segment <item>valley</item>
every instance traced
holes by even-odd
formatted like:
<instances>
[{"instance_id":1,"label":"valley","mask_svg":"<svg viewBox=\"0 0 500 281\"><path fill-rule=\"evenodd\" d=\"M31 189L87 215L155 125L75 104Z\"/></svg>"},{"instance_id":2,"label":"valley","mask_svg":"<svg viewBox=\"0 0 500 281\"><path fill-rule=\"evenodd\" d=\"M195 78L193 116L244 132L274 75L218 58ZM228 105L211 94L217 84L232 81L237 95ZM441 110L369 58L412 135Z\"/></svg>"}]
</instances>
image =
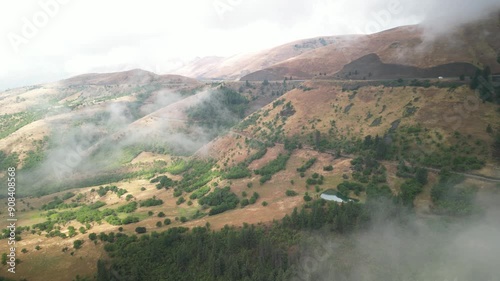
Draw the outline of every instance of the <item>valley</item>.
<instances>
[{"instance_id":1,"label":"valley","mask_svg":"<svg viewBox=\"0 0 500 281\"><path fill-rule=\"evenodd\" d=\"M121 72L84 74L56 82L0 91L0 181L7 182L9 167L16 167L16 280L326 280L334 274L341 280L439 280L451 272L467 281L476 273L485 280L493 280L498 272L491 261L495 261L498 205L494 203L500 192L500 95L498 51L500 47L498 18L492 17L464 26L453 34L456 45L446 44L450 38L439 38L427 43L420 26L404 26L369 35L327 36L296 41L265 51L226 58L202 58L169 76L138 69ZM0 246L2 268L7 269L9 229L3 229ZM9 220L5 191L0 220ZM469 254L478 260L459 268ZM0 280L12 280L6 269L2 271ZM476 30L488 30L488 37Z\"/></svg>"}]
</instances>

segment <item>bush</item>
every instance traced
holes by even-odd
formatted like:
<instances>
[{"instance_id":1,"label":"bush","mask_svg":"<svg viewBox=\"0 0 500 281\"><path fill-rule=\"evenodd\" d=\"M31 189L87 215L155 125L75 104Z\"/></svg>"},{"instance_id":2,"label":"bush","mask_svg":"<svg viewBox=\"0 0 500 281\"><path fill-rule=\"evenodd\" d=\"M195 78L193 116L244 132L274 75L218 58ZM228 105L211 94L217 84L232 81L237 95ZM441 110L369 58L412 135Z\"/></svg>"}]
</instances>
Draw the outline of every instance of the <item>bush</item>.
<instances>
[{"instance_id":1,"label":"bush","mask_svg":"<svg viewBox=\"0 0 500 281\"><path fill-rule=\"evenodd\" d=\"M331 165L327 165L329 166L324 166L323 169L325 171L333 171L333 166Z\"/></svg>"},{"instance_id":2,"label":"bush","mask_svg":"<svg viewBox=\"0 0 500 281\"><path fill-rule=\"evenodd\" d=\"M248 205L249 205L249 199L245 198L241 200L240 203L240 204L242 208Z\"/></svg>"},{"instance_id":3,"label":"bush","mask_svg":"<svg viewBox=\"0 0 500 281\"><path fill-rule=\"evenodd\" d=\"M271 179L272 175L286 168L286 164L290 156L289 154L280 154L277 158L271 161L263 167L260 169L255 171L257 175L258 174L262 176L260 180L261 184Z\"/></svg>"},{"instance_id":4,"label":"bush","mask_svg":"<svg viewBox=\"0 0 500 281\"><path fill-rule=\"evenodd\" d=\"M125 217L127 218L122 219L122 224L129 224L139 222L139 218L138 217L130 216Z\"/></svg>"},{"instance_id":5,"label":"bush","mask_svg":"<svg viewBox=\"0 0 500 281\"><path fill-rule=\"evenodd\" d=\"M440 175L440 178L438 183L431 188L431 197L436 207L435 211L440 214L457 215L468 215L472 213L474 205L473 205L476 192L476 188L466 187L455 187L465 179L464 176L455 174L447 174L445 173Z\"/></svg>"},{"instance_id":6,"label":"bush","mask_svg":"<svg viewBox=\"0 0 500 281\"><path fill-rule=\"evenodd\" d=\"M159 199L157 199L154 197L152 198L150 198L144 201L141 201L140 203L140 207L146 207L162 205L163 204L163 200Z\"/></svg>"},{"instance_id":7,"label":"bush","mask_svg":"<svg viewBox=\"0 0 500 281\"><path fill-rule=\"evenodd\" d=\"M137 202L133 201L133 202L128 203L125 205L121 206L116 209L118 213L119 212L126 213L131 213L137 210Z\"/></svg>"},{"instance_id":8,"label":"bush","mask_svg":"<svg viewBox=\"0 0 500 281\"><path fill-rule=\"evenodd\" d=\"M401 192L400 196L402 200L403 204L408 205L408 206L413 205L413 202L415 198L422 190L422 185L417 181L413 179L412 179L405 181L401 186Z\"/></svg>"},{"instance_id":9,"label":"bush","mask_svg":"<svg viewBox=\"0 0 500 281\"><path fill-rule=\"evenodd\" d=\"M308 193L307 191L303 198L304 200L304 201L308 202L312 200L312 198Z\"/></svg>"},{"instance_id":10,"label":"bush","mask_svg":"<svg viewBox=\"0 0 500 281\"><path fill-rule=\"evenodd\" d=\"M146 227L136 227L135 232L139 234L146 233L147 230Z\"/></svg>"},{"instance_id":11,"label":"bush","mask_svg":"<svg viewBox=\"0 0 500 281\"><path fill-rule=\"evenodd\" d=\"M222 188L215 188L213 192L204 197L198 200L200 205L204 205L213 206L208 215L213 215L224 212L224 211L236 208L237 205L240 201L237 196L237 195L230 191L230 187L226 187Z\"/></svg>"},{"instance_id":12,"label":"bush","mask_svg":"<svg viewBox=\"0 0 500 281\"><path fill-rule=\"evenodd\" d=\"M82 240L75 240L73 243L74 250L75 249L80 249L84 241Z\"/></svg>"},{"instance_id":13,"label":"bush","mask_svg":"<svg viewBox=\"0 0 500 281\"><path fill-rule=\"evenodd\" d=\"M96 233L90 233L89 236L88 236L91 241L93 241L97 239L97 237Z\"/></svg>"},{"instance_id":14,"label":"bush","mask_svg":"<svg viewBox=\"0 0 500 281\"><path fill-rule=\"evenodd\" d=\"M286 196L293 197L293 196L297 196L299 194L293 190L287 190L286 192Z\"/></svg>"},{"instance_id":15,"label":"bush","mask_svg":"<svg viewBox=\"0 0 500 281\"><path fill-rule=\"evenodd\" d=\"M191 194L189 198L192 200L203 197L204 196L209 192L210 192L210 188L209 186L205 186L195 191Z\"/></svg>"},{"instance_id":16,"label":"bush","mask_svg":"<svg viewBox=\"0 0 500 281\"><path fill-rule=\"evenodd\" d=\"M223 178L226 179L238 179L248 177L252 176L251 175L251 171L246 167L240 164L240 165L235 166L230 168L223 173Z\"/></svg>"},{"instance_id":17,"label":"bush","mask_svg":"<svg viewBox=\"0 0 500 281\"><path fill-rule=\"evenodd\" d=\"M186 201L184 197L179 197L177 201L176 202L177 205L179 205L185 202Z\"/></svg>"},{"instance_id":18,"label":"bush","mask_svg":"<svg viewBox=\"0 0 500 281\"><path fill-rule=\"evenodd\" d=\"M170 225L171 223L171 219L167 218L164 220L164 224L166 225Z\"/></svg>"},{"instance_id":19,"label":"bush","mask_svg":"<svg viewBox=\"0 0 500 281\"><path fill-rule=\"evenodd\" d=\"M158 217L165 217L165 216L164 212L159 212L158 215Z\"/></svg>"}]
</instances>

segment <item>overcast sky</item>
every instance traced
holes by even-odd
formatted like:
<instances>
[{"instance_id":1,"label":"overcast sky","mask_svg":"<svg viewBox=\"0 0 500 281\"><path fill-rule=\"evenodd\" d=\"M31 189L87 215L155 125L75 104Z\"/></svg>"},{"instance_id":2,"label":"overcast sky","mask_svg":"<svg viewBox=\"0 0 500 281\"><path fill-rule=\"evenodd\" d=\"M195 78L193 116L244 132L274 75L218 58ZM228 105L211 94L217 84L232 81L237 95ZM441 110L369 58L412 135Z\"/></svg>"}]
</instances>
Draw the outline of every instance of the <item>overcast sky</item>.
<instances>
[{"instance_id":1,"label":"overcast sky","mask_svg":"<svg viewBox=\"0 0 500 281\"><path fill-rule=\"evenodd\" d=\"M371 33L402 25L418 23L424 21L438 24L432 28L444 29L482 16L493 7L500 7L500 0L465 1L461 0L389 0L385 1L343 0L193 0L173 1L149 0L132 1L126 0L6 0L0 3L0 91L9 88L53 81L88 72L109 72L140 68L162 74L170 72L190 60L205 56L226 56L269 48L295 40L319 36L358 33Z\"/></svg>"}]
</instances>

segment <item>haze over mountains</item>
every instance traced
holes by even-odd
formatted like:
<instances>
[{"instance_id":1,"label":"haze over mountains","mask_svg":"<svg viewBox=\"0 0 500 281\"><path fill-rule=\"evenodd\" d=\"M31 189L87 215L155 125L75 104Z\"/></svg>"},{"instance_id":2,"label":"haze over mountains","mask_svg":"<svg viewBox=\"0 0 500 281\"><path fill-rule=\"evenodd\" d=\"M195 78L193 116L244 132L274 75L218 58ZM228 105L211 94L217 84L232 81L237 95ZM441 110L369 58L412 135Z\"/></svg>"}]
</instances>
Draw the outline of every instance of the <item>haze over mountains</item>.
<instances>
[{"instance_id":1,"label":"haze over mountains","mask_svg":"<svg viewBox=\"0 0 500 281\"><path fill-rule=\"evenodd\" d=\"M202 58L174 72L182 75L204 79L253 80L280 80L290 76L297 79L311 79L321 75L337 78L337 74L346 64L353 63L368 55L374 54L378 56L382 63L414 67L424 69L447 64L460 63L469 64L475 67L481 67L496 61L499 48L500 28L498 22L499 13L491 13L491 18L470 23L452 30L448 33L430 37L426 33L426 25L404 26L369 35L348 35L314 38L301 40L256 53L236 56L226 58L214 57ZM490 66L494 73L500 72L500 67L496 64ZM442 76L455 76L455 73L448 72L444 68ZM372 75L377 75L377 71L373 71ZM414 77L423 77L417 73ZM471 74L471 67L466 74ZM368 72L363 74L368 79Z\"/></svg>"}]
</instances>

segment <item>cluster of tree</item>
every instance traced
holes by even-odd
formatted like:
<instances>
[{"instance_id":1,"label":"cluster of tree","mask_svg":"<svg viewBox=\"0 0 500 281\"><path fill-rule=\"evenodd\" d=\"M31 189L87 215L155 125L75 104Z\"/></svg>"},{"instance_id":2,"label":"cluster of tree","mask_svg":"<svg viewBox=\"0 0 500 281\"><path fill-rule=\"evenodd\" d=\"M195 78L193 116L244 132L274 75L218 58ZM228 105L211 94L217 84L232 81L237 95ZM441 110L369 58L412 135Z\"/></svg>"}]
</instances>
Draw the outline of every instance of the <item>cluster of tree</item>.
<instances>
[{"instance_id":1,"label":"cluster of tree","mask_svg":"<svg viewBox=\"0 0 500 281\"><path fill-rule=\"evenodd\" d=\"M69 203L64 203L64 200L66 199L62 199L57 196L56 195L53 199L53 200L46 204L42 205L40 209L45 211L50 210L57 209L55 208L60 209L75 208L81 205L81 204L75 202ZM62 197L66 197L66 195Z\"/></svg>"},{"instance_id":2,"label":"cluster of tree","mask_svg":"<svg viewBox=\"0 0 500 281\"><path fill-rule=\"evenodd\" d=\"M341 196L345 198L348 198L350 194L351 190L352 191L357 195L359 196L361 192L365 190L365 188L361 183L345 181L337 185L337 189Z\"/></svg>"},{"instance_id":3,"label":"cluster of tree","mask_svg":"<svg viewBox=\"0 0 500 281\"><path fill-rule=\"evenodd\" d=\"M260 179L260 183L262 184L271 179L273 175L280 171L285 169L286 168L286 164L291 155L288 154L280 154L277 158L271 161L264 166L260 169L259 170L255 170L255 174L263 176Z\"/></svg>"},{"instance_id":4,"label":"cluster of tree","mask_svg":"<svg viewBox=\"0 0 500 281\"><path fill-rule=\"evenodd\" d=\"M89 205L85 205L76 210L65 211L61 212L50 211L46 213L48 220L44 222L33 225L33 229L39 229L40 231L44 231L51 232L54 228L55 224L63 224L68 222L72 220L76 220L82 224L86 224L94 222L99 222L103 219L108 216L115 215L115 211L110 209L98 210L102 207L106 205L103 201L98 201L94 203Z\"/></svg>"},{"instance_id":5,"label":"cluster of tree","mask_svg":"<svg viewBox=\"0 0 500 281\"><path fill-rule=\"evenodd\" d=\"M145 200L139 202L140 207L148 207L162 205L164 200L158 199L154 196L153 198L149 198Z\"/></svg>"},{"instance_id":6,"label":"cluster of tree","mask_svg":"<svg viewBox=\"0 0 500 281\"><path fill-rule=\"evenodd\" d=\"M494 87L493 82L492 84L491 70L489 66L487 66L482 70L478 69L472 78L471 76L470 88L478 91L481 99L485 102L489 102L500 103L500 87Z\"/></svg>"},{"instance_id":7,"label":"cluster of tree","mask_svg":"<svg viewBox=\"0 0 500 281\"><path fill-rule=\"evenodd\" d=\"M333 171L334 167L331 165L327 165L329 166L324 166L323 169L323 171Z\"/></svg>"},{"instance_id":8,"label":"cluster of tree","mask_svg":"<svg viewBox=\"0 0 500 281\"><path fill-rule=\"evenodd\" d=\"M366 155L357 157L351 161L351 165L353 165L353 169L354 171L352 175L354 179L363 183L369 183L370 181L376 184L381 183L385 183L387 175L386 174L386 168L377 161L370 153Z\"/></svg>"},{"instance_id":9,"label":"cluster of tree","mask_svg":"<svg viewBox=\"0 0 500 281\"><path fill-rule=\"evenodd\" d=\"M121 206L116 209L117 212L127 213L131 213L137 210L137 202L133 201L131 202L130 202L125 205L123 205Z\"/></svg>"},{"instance_id":10,"label":"cluster of tree","mask_svg":"<svg viewBox=\"0 0 500 281\"><path fill-rule=\"evenodd\" d=\"M104 186L106 187L100 186L96 191L100 197L102 197L104 196L110 191L117 194L118 197L120 197L124 194L127 193L127 190L122 188L117 188L119 187L112 185L114 186Z\"/></svg>"},{"instance_id":11,"label":"cluster of tree","mask_svg":"<svg viewBox=\"0 0 500 281\"><path fill-rule=\"evenodd\" d=\"M192 193L189 197L192 200L200 198L204 196L209 192L210 192L211 188L209 186L205 186L201 188L200 188Z\"/></svg>"},{"instance_id":12,"label":"cluster of tree","mask_svg":"<svg viewBox=\"0 0 500 281\"><path fill-rule=\"evenodd\" d=\"M421 183L414 179L411 179L407 180L400 186L401 192L399 196L400 197L403 204L407 206L413 206L413 204L414 200L418 194L422 192L423 188L423 186Z\"/></svg>"},{"instance_id":13,"label":"cluster of tree","mask_svg":"<svg viewBox=\"0 0 500 281\"><path fill-rule=\"evenodd\" d=\"M362 149L365 150L372 151L374 154L374 158L378 160L381 160L390 159L390 157L391 145L384 138L380 138L377 134L374 139L371 135L367 135L364 139L362 145Z\"/></svg>"},{"instance_id":14,"label":"cluster of tree","mask_svg":"<svg viewBox=\"0 0 500 281\"><path fill-rule=\"evenodd\" d=\"M113 258L109 269L102 261L98 262L97 280L111 280L112 276L120 278L125 276L130 280L249 280L288 280L291 276L291 262L287 249L292 239L291 234L281 233L277 241L275 234L280 231L281 226L277 225L269 232L259 227L246 225L240 229L226 227L219 231L213 232L207 227L196 227L189 231L187 228L173 228L161 233L141 234L140 240L136 235L128 236L121 233L116 234L113 242L107 243L114 246L105 248ZM137 229L143 233L146 229Z\"/></svg>"},{"instance_id":15,"label":"cluster of tree","mask_svg":"<svg viewBox=\"0 0 500 281\"><path fill-rule=\"evenodd\" d=\"M415 167L407 166L405 162L404 161L400 161L397 167L397 171L396 175L399 177L404 178L414 178L419 184L424 185L428 183L428 172L426 168L420 167Z\"/></svg>"},{"instance_id":16,"label":"cluster of tree","mask_svg":"<svg viewBox=\"0 0 500 281\"><path fill-rule=\"evenodd\" d=\"M156 188L159 189L163 188L168 189L176 184L176 182L168 177L163 175L164 176L159 176L150 180L150 183L157 183Z\"/></svg>"},{"instance_id":17,"label":"cluster of tree","mask_svg":"<svg viewBox=\"0 0 500 281\"><path fill-rule=\"evenodd\" d=\"M217 188L212 192L199 200L199 205L207 205L212 207L210 211L209 210L209 215L213 215L221 213L227 210L234 209L239 202L237 195L230 191L230 187L228 186L222 188Z\"/></svg>"},{"instance_id":18,"label":"cluster of tree","mask_svg":"<svg viewBox=\"0 0 500 281\"><path fill-rule=\"evenodd\" d=\"M351 202L339 204L323 200L309 201L302 209L295 208L291 214L286 216L280 221L276 221L270 226L250 226L246 224L241 228L226 227L219 231L210 231L209 227L181 228L173 228L161 233L141 234L140 238L134 235L128 236L119 232L104 246L112 259L108 267L101 260L98 264L97 280L110 280L113 274L118 279L124 276L132 280L290 280L295 273L294 269L302 262L301 252L297 250L309 231L314 230L332 231L340 233L345 233L370 227L371 223L376 223L380 220L389 220L401 223L407 222L408 208L402 203L401 196L394 196L387 185L380 186L370 182L367 187L367 203L363 204ZM442 182L455 184L460 181L448 175L442 177ZM443 197L449 190L436 189L434 196ZM414 178L412 184L419 184ZM146 232L145 228L137 232ZM371 217L376 213L375 220Z\"/></svg>"},{"instance_id":19,"label":"cluster of tree","mask_svg":"<svg viewBox=\"0 0 500 281\"><path fill-rule=\"evenodd\" d=\"M442 214L455 215L470 215L474 210L474 206L473 204L476 192L476 188L472 187L462 187L456 186L464 181L465 177L463 175L453 174L445 170L440 173L439 182L432 187L431 192L431 197L435 206L435 212Z\"/></svg>"},{"instance_id":20,"label":"cluster of tree","mask_svg":"<svg viewBox=\"0 0 500 281\"><path fill-rule=\"evenodd\" d=\"M248 100L241 94L227 87L220 87L220 88L212 92L209 98L192 107L187 110L187 114L189 119L196 122L202 126L211 129L216 135L218 129L226 129L231 127L244 118L248 105Z\"/></svg>"},{"instance_id":21,"label":"cluster of tree","mask_svg":"<svg viewBox=\"0 0 500 281\"><path fill-rule=\"evenodd\" d=\"M369 220L368 214L364 212L363 205L356 203L350 202L340 205L334 202L328 202L324 200L316 200L301 208L300 212L296 207L293 211L291 215L286 215L282 220L283 226L297 230L306 229L320 229L326 225L330 230L342 233L354 230L358 226L361 221L365 222Z\"/></svg>"},{"instance_id":22,"label":"cluster of tree","mask_svg":"<svg viewBox=\"0 0 500 281\"><path fill-rule=\"evenodd\" d=\"M181 191L190 192L194 191L204 186L215 177L218 175L218 172L212 170L215 164L215 160L204 160L194 159L189 162L191 162L190 167L183 175L182 179L178 182L177 189Z\"/></svg>"},{"instance_id":23,"label":"cluster of tree","mask_svg":"<svg viewBox=\"0 0 500 281\"><path fill-rule=\"evenodd\" d=\"M295 135L291 137L283 137L284 147L286 150L291 151L292 151L298 148L301 149L302 147L302 145L299 140L298 136Z\"/></svg>"},{"instance_id":24,"label":"cluster of tree","mask_svg":"<svg viewBox=\"0 0 500 281\"><path fill-rule=\"evenodd\" d=\"M226 179L238 179L242 178L249 177L251 176L251 172L243 163L237 165L227 169L223 174L223 178Z\"/></svg>"},{"instance_id":25,"label":"cluster of tree","mask_svg":"<svg viewBox=\"0 0 500 281\"><path fill-rule=\"evenodd\" d=\"M171 165L170 165L166 168L166 172L168 172L171 174L175 175L179 175L183 173L191 168L192 162L187 160L181 159L177 159L173 161Z\"/></svg>"},{"instance_id":26,"label":"cluster of tree","mask_svg":"<svg viewBox=\"0 0 500 281\"><path fill-rule=\"evenodd\" d=\"M0 170L5 171L10 167L14 167L17 168L18 162L19 161L17 153L11 153L7 155L6 153L0 150Z\"/></svg>"},{"instance_id":27,"label":"cluster of tree","mask_svg":"<svg viewBox=\"0 0 500 281\"><path fill-rule=\"evenodd\" d=\"M324 176L317 173L313 173L310 178L307 179L306 182L307 185L322 185L324 182Z\"/></svg>"},{"instance_id":28,"label":"cluster of tree","mask_svg":"<svg viewBox=\"0 0 500 281\"><path fill-rule=\"evenodd\" d=\"M264 146L263 146L255 153L250 156L243 162L246 167L254 161L262 158L267 152L267 148Z\"/></svg>"},{"instance_id":29,"label":"cluster of tree","mask_svg":"<svg viewBox=\"0 0 500 281\"><path fill-rule=\"evenodd\" d=\"M310 168L315 163L317 159L316 158L312 158L310 159L300 167L298 168L297 169L298 172L304 172Z\"/></svg>"},{"instance_id":30,"label":"cluster of tree","mask_svg":"<svg viewBox=\"0 0 500 281\"><path fill-rule=\"evenodd\" d=\"M481 169L485 164L484 160L480 159L476 156L468 156L458 155L454 150L450 149L441 149L443 150L425 155L422 165L439 168L448 168L455 171L463 172L473 170Z\"/></svg>"},{"instance_id":31,"label":"cluster of tree","mask_svg":"<svg viewBox=\"0 0 500 281\"><path fill-rule=\"evenodd\" d=\"M240 200L240 204L242 208L250 204L255 204L257 200L260 196L257 192L254 192L251 198L250 199L244 198Z\"/></svg>"}]
</instances>

